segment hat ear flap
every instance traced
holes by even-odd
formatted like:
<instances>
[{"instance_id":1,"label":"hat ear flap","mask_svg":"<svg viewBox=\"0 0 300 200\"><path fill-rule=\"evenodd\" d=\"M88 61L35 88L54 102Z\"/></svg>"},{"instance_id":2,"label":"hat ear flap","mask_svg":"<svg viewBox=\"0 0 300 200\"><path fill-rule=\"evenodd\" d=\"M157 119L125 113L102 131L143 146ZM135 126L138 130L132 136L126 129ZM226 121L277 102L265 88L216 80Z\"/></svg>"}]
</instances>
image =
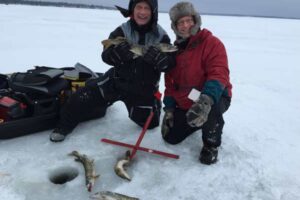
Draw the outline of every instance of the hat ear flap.
<instances>
[{"instance_id":1,"label":"hat ear flap","mask_svg":"<svg viewBox=\"0 0 300 200\"><path fill-rule=\"evenodd\" d=\"M173 22L171 23L171 27L177 37L180 36L178 37L183 37L185 36L181 35L177 28L176 24L177 23Z\"/></svg>"},{"instance_id":2,"label":"hat ear flap","mask_svg":"<svg viewBox=\"0 0 300 200\"><path fill-rule=\"evenodd\" d=\"M197 15L193 15L194 21L195 21L195 25L191 28L191 33L192 35L196 35L198 31L201 27L202 24L201 17L197 12Z\"/></svg>"}]
</instances>

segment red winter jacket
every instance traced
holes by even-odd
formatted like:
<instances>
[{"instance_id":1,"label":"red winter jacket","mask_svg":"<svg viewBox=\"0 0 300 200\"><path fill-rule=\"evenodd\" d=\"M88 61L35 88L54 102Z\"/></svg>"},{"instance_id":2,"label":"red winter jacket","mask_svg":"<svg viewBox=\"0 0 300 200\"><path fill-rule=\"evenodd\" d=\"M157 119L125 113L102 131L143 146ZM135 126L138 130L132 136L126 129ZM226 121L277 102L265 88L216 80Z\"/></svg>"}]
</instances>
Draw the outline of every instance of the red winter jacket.
<instances>
[{"instance_id":1,"label":"red winter jacket","mask_svg":"<svg viewBox=\"0 0 300 200\"><path fill-rule=\"evenodd\" d=\"M217 103L222 95L231 97L231 92L232 86L229 79L229 73L228 62L225 48L223 44L219 39L212 35L212 33L206 29L202 29L195 36L191 36L187 45L184 49L179 49L176 59L176 67L165 74L165 85L164 102L167 108L176 106L185 110L189 109L193 103L192 100L188 99L188 96L193 87L212 97L215 103Z\"/></svg>"}]
</instances>

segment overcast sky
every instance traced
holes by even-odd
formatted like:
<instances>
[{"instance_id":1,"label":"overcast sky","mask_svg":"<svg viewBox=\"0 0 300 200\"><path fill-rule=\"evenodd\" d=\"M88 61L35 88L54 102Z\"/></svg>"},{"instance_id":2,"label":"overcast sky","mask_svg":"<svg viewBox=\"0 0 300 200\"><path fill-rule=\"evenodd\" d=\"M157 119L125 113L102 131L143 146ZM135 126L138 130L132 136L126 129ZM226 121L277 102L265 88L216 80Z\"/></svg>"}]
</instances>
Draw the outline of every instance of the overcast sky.
<instances>
[{"instance_id":1,"label":"overcast sky","mask_svg":"<svg viewBox=\"0 0 300 200\"><path fill-rule=\"evenodd\" d=\"M295 18L300 19L300 10L299 12L300 4L300 0L254 0L250 1L236 0L188 0L196 6L200 13L211 14L221 14L238 15L261 16L272 17ZM38 1L65 2L74 3L90 4L108 6L120 5L126 7L127 7L129 0L35 0ZM170 7L181 0L159 0L159 11L169 11Z\"/></svg>"}]
</instances>

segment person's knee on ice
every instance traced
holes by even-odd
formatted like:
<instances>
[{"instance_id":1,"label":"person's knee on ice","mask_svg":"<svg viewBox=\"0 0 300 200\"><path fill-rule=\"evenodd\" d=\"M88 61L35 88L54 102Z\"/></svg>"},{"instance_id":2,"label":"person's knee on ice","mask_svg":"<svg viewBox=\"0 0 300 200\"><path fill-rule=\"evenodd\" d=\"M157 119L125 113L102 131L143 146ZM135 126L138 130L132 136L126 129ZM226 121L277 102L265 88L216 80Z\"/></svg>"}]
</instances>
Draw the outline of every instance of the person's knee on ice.
<instances>
[{"instance_id":1,"label":"person's knee on ice","mask_svg":"<svg viewBox=\"0 0 300 200\"><path fill-rule=\"evenodd\" d=\"M155 128L159 126L160 112L160 104L153 106L151 104L147 106L138 106L128 105L127 103L127 105L129 112L129 118L134 122L141 127L145 127L144 126L147 120L151 113L152 112L153 112L153 116L151 121L147 129L151 129ZM154 100L153 102L154 104L158 101Z\"/></svg>"},{"instance_id":2,"label":"person's knee on ice","mask_svg":"<svg viewBox=\"0 0 300 200\"><path fill-rule=\"evenodd\" d=\"M172 137L169 135L167 135L162 137L165 142L169 144L174 145L178 144L182 142L183 141L177 138Z\"/></svg>"}]
</instances>

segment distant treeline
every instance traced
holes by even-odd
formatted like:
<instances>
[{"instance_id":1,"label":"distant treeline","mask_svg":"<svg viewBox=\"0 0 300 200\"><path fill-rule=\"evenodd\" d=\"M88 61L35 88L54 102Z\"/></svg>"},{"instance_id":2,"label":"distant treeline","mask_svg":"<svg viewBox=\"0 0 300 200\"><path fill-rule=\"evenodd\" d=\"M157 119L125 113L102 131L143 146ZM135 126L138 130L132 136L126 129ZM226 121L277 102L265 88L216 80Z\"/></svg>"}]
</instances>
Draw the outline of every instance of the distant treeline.
<instances>
[{"instance_id":1,"label":"distant treeline","mask_svg":"<svg viewBox=\"0 0 300 200\"><path fill-rule=\"evenodd\" d=\"M36 1L32 1L28 0L29 1L19 0L0 0L0 4L17 4L28 5L43 6L47 6L64 7L81 8L99 9L113 9L115 8L110 7L95 5L77 4L73 3L57 2Z\"/></svg>"}]
</instances>

